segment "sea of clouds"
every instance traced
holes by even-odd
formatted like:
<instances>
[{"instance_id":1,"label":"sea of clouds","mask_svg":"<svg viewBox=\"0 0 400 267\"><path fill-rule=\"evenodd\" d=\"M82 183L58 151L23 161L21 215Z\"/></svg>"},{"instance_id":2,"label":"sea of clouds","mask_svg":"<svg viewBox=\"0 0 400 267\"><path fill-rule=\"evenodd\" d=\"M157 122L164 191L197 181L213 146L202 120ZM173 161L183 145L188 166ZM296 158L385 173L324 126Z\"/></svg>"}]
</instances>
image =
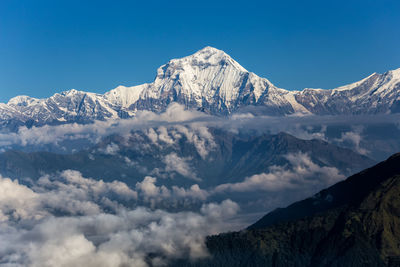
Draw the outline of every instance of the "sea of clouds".
<instances>
[{"instance_id":1,"label":"sea of clouds","mask_svg":"<svg viewBox=\"0 0 400 267\"><path fill-rule=\"evenodd\" d=\"M234 133L247 132L253 134L268 133L275 134L281 132L285 132L302 139L319 139L350 148L361 154L374 157L376 150L383 149L383 158L399 148L399 144L390 143L393 149L379 147L378 141L393 139L400 133L400 114L345 116L290 116L284 117L256 116L250 113L235 114L229 117L218 117L192 110L186 110L184 106L173 102L164 113L158 114L148 111L138 111L135 118L103 121L96 121L90 124L66 124L53 126L49 125L28 128L24 126L14 132L0 131L0 152L12 148L23 149L27 147L38 150L57 147L60 151L64 150L68 152L75 151L83 147L81 142L71 145L74 141L82 140L88 145L92 145L101 141L105 137L116 134L123 136L139 130L147 131L148 136L155 142L171 142L166 134L168 129L172 127L187 129L196 129L197 133L204 136L209 134L207 128L220 128ZM198 135L194 135L189 131L185 133L195 143ZM204 150L202 156L207 155Z\"/></svg>"},{"instance_id":2,"label":"sea of clouds","mask_svg":"<svg viewBox=\"0 0 400 267\"><path fill-rule=\"evenodd\" d=\"M196 185L187 190L179 188L170 189L156 187L154 178L147 177L134 188L129 188L126 184L116 181L109 183L84 177L77 171L65 170L58 176L43 176L29 187L9 178L0 177L0 265L9 266L147 266L151 265L160 266L167 264L169 260L183 257L193 259L208 257L204 242L205 236L223 231L232 230L238 225L229 224L229 219L235 216L239 209L239 205L229 199L216 203L203 203L197 211L168 212L161 209L154 209L136 204L139 198L156 199L170 202L172 198L198 198L203 199L207 197Z\"/></svg>"},{"instance_id":3,"label":"sea of clouds","mask_svg":"<svg viewBox=\"0 0 400 267\"><path fill-rule=\"evenodd\" d=\"M202 188L198 185L201 179L191 164L191 157L182 157L171 151L160 159L166 168L149 170L127 157L121 155L121 161L147 175L132 187L120 181L105 182L94 177L84 177L79 171L65 170L57 173L45 174L36 180L19 180L0 176L0 266L162 266L175 259L186 258L194 260L208 256L204 240L207 235L243 228L255 220L241 217L241 212L249 207L258 207L262 215L271 209L289 204L293 200L304 198L345 178L337 168L317 165L306 153L292 153L284 156L289 164L282 166L270 166L266 172L245 177L240 181L220 184L210 188ZM399 116L321 117L317 116L289 117L280 118L239 114L226 118L215 117L196 111L185 110L180 104L171 104L165 112L161 114L145 111L138 112L135 118L121 120L97 121L91 124L72 124L26 128L21 126L17 132L0 132L0 150L5 151L11 148L27 148L42 150L51 147L56 147L68 154L82 147L81 142L74 145L68 142L83 140L89 147L97 144L108 136L119 135L124 141L135 135L135 141L145 137L151 142L137 142L137 151L146 151L150 145L163 149L172 147L183 139L192 144L200 157L206 159L216 146L210 129L220 129L235 134L254 134L287 132L303 139L320 139L348 147L361 154L371 156L375 154L370 138L371 132L370 125L375 123L391 125L399 131ZM173 172L189 178L191 186L164 185L165 179L173 179ZM98 148L96 152L111 155L119 155L121 147L113 142ZM244 206L239 199L244 195L263 196ZM397 149L398 143L393 143L390 149ZM88 157L96 157L95 152Z\"/></svg>"}]
</instances>

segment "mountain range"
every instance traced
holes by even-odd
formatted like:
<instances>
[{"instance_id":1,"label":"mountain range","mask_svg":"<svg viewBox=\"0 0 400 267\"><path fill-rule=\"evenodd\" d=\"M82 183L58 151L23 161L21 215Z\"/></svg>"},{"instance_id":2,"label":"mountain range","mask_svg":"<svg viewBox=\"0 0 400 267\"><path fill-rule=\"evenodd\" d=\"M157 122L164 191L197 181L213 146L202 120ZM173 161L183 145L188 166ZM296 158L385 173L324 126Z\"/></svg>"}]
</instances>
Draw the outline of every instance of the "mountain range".
<instances>
[{"instance_id":1,"label":"mountain range","mask_svg":"<svg viewBox=\"0 0 400 267\"><path fill-rule=\"evenodd\" d=\"M206 47L194 54L180 59L173 59L159 68L154 82L131 87L121 86L102 94L72 90L59 93L44 99L22 96L13 97L8 103L0 103L0 124L1 136L5 141L0 154L0 177L9 177L28 187L55 177L64 171L71 170L100 184L123 182L142 197L129 205L143 205L150 209L170 209L177 211L201 209L203 202L217 203L228 198L238 203L242 210L238 216L252 216L256 213L271 211L244 230L207 237L206 244L211 257L194 262L178 259L171 266L387 266L393 257L400 257L400 177L400 153L379 164L354 175L354 173L373 165L377 159L400 146L397 136L400 128L397 121L381 121L382 116L375 116L378 126L356 125L358 120L351 118L342 125L334 120L331 125L319 125L325 118L301 126L298 116L311 115L380 115L400 113L400 68L381 74L374 73L360 81L334 89L309 89L292 91L279 88L266 79L248 71L223 51L210 47ZM72 125L27 129L23 127L76 123L85 124L100 121L131 118L143 111L158 113L166 112L172 103L179 103L179 114L184 112L181 107L223 117L243 113L278 117L278 124L282 124L282 116L295 117L288 123L296 125L274 131L254 129L237 130L232 127L231 118L226 119L226 127L220 127L221 118L213 117L214 124L207 125L208 116L204 116L204 121L153 122L136 128L129 124L121 126L122 132L106 131L89 141L91 133L115 124L134 121L121 121L99 122L92 125L73 125L77 128L95 128L75 133ZM71 135L65 139L49 138L49 142L28 144L24 138L37 138L48 135L49 128L60 130L55 135ZM196 193L201 196L195 201L174 197L172 192L185 196ZM299 200L333 184L315 195L283 208L272 209ZM253 115L236 116L245 121ZM269 121L254 121L257 127ZM154 114L144 113L150 121ZM53 152L54 147L65 152ZM12 137L17 140L13 148ZM170 200L159 198L162 194ZM294 136L288 133L292 128Z\"/></svg>"},{"instance_id":2,"label":"mountain range","mask_svg":"<svg viewBox=\"0 0 400 267\"><path fill-rule=\"evenodd\" d=\"M65 170L79 171L83 176L110 183L123 182L131 188L136 188L145 181L152 181L152 188L174 188L183 190L195 187L210 201L221 201L228 198L240 204L243 209L240 213L243 221L242 225L251 223L258 217L260 211L271 210L277 206L283 206L317 191L362 169L373 165L376 162L349 149L339 147L321 140L302 140L286 133L249 135L233 133L225 130L209 128L206 135L203 128L196 132L192 132L186 127L181 125L168 128L163 127L153 130L132 131L129 136L113 135L106 137L99 143L89 148L73 153L54 153L46 151L25 152L16 150L8 150L0 154L0 172L1 176L19 180L23 184L29 186L37 180L47 176L56 177ZM199 209L201 201L176 202L172 207L168 201L154 203L153 207L168 209ZM253 183L258 177L270 177L270 182L266 181L264 186L260 184L255 189ZM141 197L138 201L147 201Z\"/></svg>"},{"instance_id":3,"label":"mountain range","mask_svg":"<svg viewBox=\"0 0 400 267\"><path fill-rule=\"evenodd\" d=\"M167 133L171 139L154 143L149 132L135 131L127 139L117 135L109 136L93 147L70 154L63 154L39 151L29 153L15 150L9 150L0 154L0 173L5 176L20 179L29 178L36 179L45 174L55 173L68 169L79 170L85 177L93 177L107 181L119 180L133 186L147 175L166 176L172 179L163 179L163 185L181 185L189 186L196 182L204 188L222 184L242 181L245 177L269 171L271 166L283 166L290 167L291 163L285 158L289 154L296 154L301 153L309 156L311 161L320 166L335 167L343 174L348 175L374 164L373 160L350 150L333 145L321 140L302 140L286 133L243 136L218 129L210 129L210 136L209 140L198 139L194 142L184 135L173 140L173 135L182 134L174 129L167 129ZM175 168L170 164L172 160L178 163L184 163L186 167ZM198 143L205 144L199 147Z\"/></svg>"},{"instance_id":4,"label":"mountain range","mask_svg":"<svg viewBox=\"0 0 400 267\"><path fill-rule=\"evenodd\" d=\"M283 89L277 87L268 80L248 71L223 51L210 47L206 47L192 55L178 59L173 59L158 69L154 82L131 87L120 86L103 94L99 94L80 91L74 89L56 94L48 98L40 99L27 96L17 96L4 103L0 103L0 125L10 129L14 129L22 125L29 126L36 125L69 123L73 122L84 123L115 118L126 118L134 116L139 110L149 110L155 112L165 111L168 105L173 102L181 103L187 108L199 110L210 114L223 116L239 112L253 112L266 115L279 116L298 114L333 115L381 114L400 113L400 68L381 74L375 73L357 82L334 89L306 89L299 91L291 91Z\"/></svg>"}]
</instances>

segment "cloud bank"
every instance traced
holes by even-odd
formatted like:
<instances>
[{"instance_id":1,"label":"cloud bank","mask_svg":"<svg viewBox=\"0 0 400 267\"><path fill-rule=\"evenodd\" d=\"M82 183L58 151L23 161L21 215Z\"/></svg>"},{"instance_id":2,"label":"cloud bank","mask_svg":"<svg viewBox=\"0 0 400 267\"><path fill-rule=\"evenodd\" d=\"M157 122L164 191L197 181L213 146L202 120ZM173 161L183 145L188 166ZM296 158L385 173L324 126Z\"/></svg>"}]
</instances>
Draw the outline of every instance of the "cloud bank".
<instances>
[{"instance_id":1,"label":"cloud bank","mask_svg":"<svg viewBox=\"0 0 400 267\"><path fill-rule=\"evenodd\" d=\"M229 199L218 203L203 203L198 211L169 212L164 210L147 208L143 206L132 205L142 193L152 198L165 194L166 198L176 195L183 198L197 194L199 198L205 199L204 192L195 184L188 190L176 187L171 190L164 187L160 188L154 185L155 178L147 177L137 185L137 192L118 181L110 183L82 177L81 173L74 171L64 171L57 177L43 176L30 187L21 184L16 180L0 177L0 264L8 266L164 266L169 260L187 256L193 260L208 256L204 243L205 236L229 229L229 218L235 216L239 209L238 205Z\"/></svg>"},{"instance_id":2,"label":"cloud bank","mask_svg":"<svg viewBox=\"0 0 400 267\"><path fill-rule=\"evenodd\" d=\"M238 204L226 198L247 194L263 194L271 197L250 199L251 206L260 207L268 200L268 208L280 206L288 199L287 194L304 197L345 178L336 168L319 166L306 154L286 154L287 166L271 166L267 172L249 176L238 182L220 184L214 188L201 188L198 184L201 180L191 163L191 158L178 155L171 148L184 140L194 146L193 150L204 160L211 160L208 155L217 147L211 128L237 133L244 131L253 134L287 132L304 139L320 139L348 145L363 155L371 152L363 146L363 140L367 136L365 128L351 125L356 120L352 117L322 117L314 116L277 118L247 114L239 114L226 118L213 117L199 112L186 110L178 104L172 104L165 113L157 114L147 111L139 112L135 118L123 120L101 121L85 125L74 124L26 128L22 126L17 132L0 133L0 146L4 149L14 146L39 146L54 145L62 147L66 141L86 140L95 145L108 136L120 135L122 144L134 135L137 142L132 145L139 151L146 151L150 145L169 152L161 155L159 159L164 165L163 169L150 170L126 156L122 158L123 162L146 174L142 180L130 187L120 181L108 182L84 177L78 171L66 170L56 175L44 175L39 180L25 184L0 176L0 265L13 266L162 266L172 259L183 257L198 258L207 257L207 251L204 246L204 236L237 228L230 222L240 210ZM187 177L192 186L184 187L162 185L166 173L170 178L177 174ZM399 123L398 116L356 117L358 123L367 125L372 117L375 122ZM106 155L119 155L123 147L112 141L96 151ZM330 126L343 124L352 126L342 128L334 138L330 132ZM93 158L96 154L88 154Z\"/></svg>"},{"instance_id":3,"label":"cloud bank","mask_svg":"<svg viewBox=\"0 0 400 267\"><path fill-rule=\"evenodd\" d=\"M326 187L344 179L346 177L340 173L337 168L324 166L322 167L313 162L309 156L309 155L302 153L297 153L293 154L288 154L286 158L290 164L287 166L272 166L269 168L269 172L257 174L246 178L241 182L222 184L215 188L214 192L221 192L225 191L234 192L245 192L260 191L275 192L289 190L305 191L316 190Z\"/></svg>"},{"instance_id":4,"label":"cloud bank","mask_svg":"<svg viewBox=\"0 0 400 267\"><path fill-rule=\"evenodd\" d=\"M211 116L198 111L188 110L178 103L172 103L164 113L158 114L148 111L139 111L135 118L103 121L97 121L91 124L69 124L53 126L47 125L40 127L20 127L17 132L0 132L0 149L4 150L14 146L22 147L29 146L40 146L51 145L63 147L65 142L81 140L95 144L108 136L116 134L127 137L132 131L144 131L149 139L155 144L171 145L183 135L187 140L195 145L198 152L204 159L209 151L214 146L211 133L206 129L210 128L219 128L236 133L240 131L247 131L263 133L271 133L286 132L302 139L312 139L316 138L329 141L335 141L339 142L352 139L357 142L353 137L344 135L342 141L340 135L333 138L328 134L327 127L349 126L349 130L340 129L341 131L362 134L358 127L376 124L387 124L400 125L400 114L386 115L354 116L294 116L280 117L256 116L249 113L235 114L226 118ZM361 141L355 148L362 152L364 148L360 147ZM82 144L78 143L75 148L80 148ZM112 146L108 152L113 153Z\"/></svg>"}]
</instances>

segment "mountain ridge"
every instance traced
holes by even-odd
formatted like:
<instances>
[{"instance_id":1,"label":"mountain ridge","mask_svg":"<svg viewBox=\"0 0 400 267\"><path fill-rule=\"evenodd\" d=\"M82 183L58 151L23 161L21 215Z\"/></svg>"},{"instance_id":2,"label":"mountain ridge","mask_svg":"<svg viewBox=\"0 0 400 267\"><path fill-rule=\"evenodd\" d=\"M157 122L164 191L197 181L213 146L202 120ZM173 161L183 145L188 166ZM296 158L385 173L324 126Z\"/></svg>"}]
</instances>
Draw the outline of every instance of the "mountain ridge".
<instances>
[{"instance_id":1,"label":"mountain ridge","mask_svg":"<svg viewBox=\"0 0 400 267\"><path fill-rule=\"evenodd\" d=\"M133 117L139 110L149 110L155 112L163 112L171 102L176 102L182 104L187 108L200 110L213 115L227 115L239 112L248 112L249 108L257 109L259 113L264 115L281 116L300 114L317 115L346 115L400 113L400 68L381 74L374 73L359 81L333 89L316 89L306 88L300 91L290 91L277 87L268 80L248 71L223 51L210 47L205 47L192 55L185 57L171 60L157 69L157 73L153 82L130 87L121 85L103 94L80 91L74 89L55 94L47 98L40 99L27 96L17 96L4 103L0 103L0 125L7 126L36 125L68 123L72 122L87 123L97 120L102 120Z\"/></svg>"}]
</instances>

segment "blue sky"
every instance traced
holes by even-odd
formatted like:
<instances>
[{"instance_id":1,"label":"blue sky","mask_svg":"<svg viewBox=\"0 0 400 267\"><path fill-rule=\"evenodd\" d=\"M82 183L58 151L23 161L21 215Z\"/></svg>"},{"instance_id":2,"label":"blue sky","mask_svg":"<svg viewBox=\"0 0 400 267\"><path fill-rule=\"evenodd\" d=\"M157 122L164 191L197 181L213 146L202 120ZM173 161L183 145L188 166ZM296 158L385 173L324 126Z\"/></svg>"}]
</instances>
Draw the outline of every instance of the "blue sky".
<instances>
[{"instance_id":1,"label":"blue sky","mask_svg":"<svg viewBox=\"0 0 400 267\"><path fill-rule=\"evenodd\" d=\"M344 1L340 0L332 1L173 1L81 1L1 0L0 5L0 101L4 102L15 95L24 94L36 97L47 97L55 93L73 88L102 93L119 85L135 85L152 81L158 67L170 59L186 56L208 45L224 50L248 70L267 78L277 86L288 89L301 89L305 87L331 88L358 80L374 72L382 72L400 67L400 1Z\"/></svg>"}]
</instances>

